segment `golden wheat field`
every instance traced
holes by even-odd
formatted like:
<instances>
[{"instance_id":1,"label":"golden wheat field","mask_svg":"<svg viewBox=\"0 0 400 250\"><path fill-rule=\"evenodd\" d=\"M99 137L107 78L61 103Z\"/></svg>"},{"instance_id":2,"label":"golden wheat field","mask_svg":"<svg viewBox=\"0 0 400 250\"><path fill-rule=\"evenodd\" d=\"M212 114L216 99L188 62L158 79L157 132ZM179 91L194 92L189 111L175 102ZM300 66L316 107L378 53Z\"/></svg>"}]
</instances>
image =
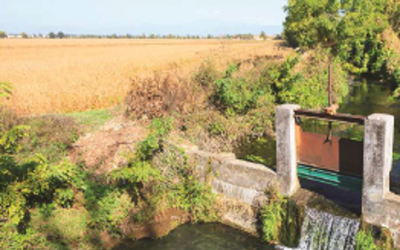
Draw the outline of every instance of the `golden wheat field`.
<instances>
[{"instance_id":1,"label":"golden wheat field","mask_svg":"<svg viewBox=\"0 0 400 250\"><path fill-rule=\"evenodd\" d=\"M28 115L71 112L110 107L122 102L131 84L131 79L135 76L148 74L155 70L167 70L171 67L177 66L185 68L191 73L203 60L208 59L220 62L226 62L237 59L247 59L255 56L276 55L286 55L289 51L279 46L280 41L248 41L214 40L108 40L104 39L82 40L61 40L29 39L23 40L1 39L0 44L0 82L10 82L14 87L12 97L5 103L20 115Z\"/></svg>"}]
</instances>

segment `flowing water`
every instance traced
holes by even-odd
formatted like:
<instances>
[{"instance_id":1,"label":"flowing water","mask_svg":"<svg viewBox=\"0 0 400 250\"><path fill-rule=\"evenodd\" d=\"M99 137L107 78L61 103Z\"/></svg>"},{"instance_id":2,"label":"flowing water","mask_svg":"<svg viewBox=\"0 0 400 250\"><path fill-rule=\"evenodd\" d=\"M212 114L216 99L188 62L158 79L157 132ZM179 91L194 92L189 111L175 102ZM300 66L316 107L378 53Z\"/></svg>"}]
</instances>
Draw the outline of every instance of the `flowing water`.
<instances>
[{"instance_id":1,"label":"flowing water","mask_svg":"<svg viewBox=\"0 0 400 250\"><path fill-rule=\"evenodd\" d=\"M307 209L305 218L302 227L300 246L294 250L354 250L356 243L356 236L360 226L359 220L338 216L312 209ZM278 249L289 250L292 248L278 247Z\"/></svg>"}]
</instances>

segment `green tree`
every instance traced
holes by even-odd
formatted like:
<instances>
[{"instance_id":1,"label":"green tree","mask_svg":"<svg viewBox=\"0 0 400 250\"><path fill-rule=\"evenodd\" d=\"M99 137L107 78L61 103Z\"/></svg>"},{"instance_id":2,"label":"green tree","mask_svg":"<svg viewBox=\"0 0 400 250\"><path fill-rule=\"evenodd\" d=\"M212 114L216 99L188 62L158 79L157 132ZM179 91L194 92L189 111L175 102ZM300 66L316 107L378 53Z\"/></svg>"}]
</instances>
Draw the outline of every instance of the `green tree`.
<instances>
[{"instance_id":1,"label":"green tree","mask_svg":"<svg viewBox=\"0 0 400 250\"><path fill-rule=\"evenodd\" d=\"M380 36L384 30L388 27L388 20L387 9L389 0L289 0L288 4L285 8L287 15L284 25L284 36L290 45L294 47L314 48L320 46L330 49L334 56L338 56L346 63L344 67L354 73L375 72L381 71L384 66L385 56L384 44Z\"/></svg>"},{"instance_id":2,"label":"green tree","mask_svg":"<svg viewBox=\"0 0 400 250\"><path fill-rule=\"evenodd\" d=\"M267 38L267 36L265 32L263 30L260 34L260 38L264 40L268 39Z\"/></svg>"},{"instance_id":3,"label":"green tree","mask_svg":"<svg viewBox=\"0 0 400 250\"><path fill-rule=\"evenodd\" d=\"M65 34L64 33L60 31L60 32L57 33L57 38L61 39L65 38Z\"/></svg>"},{"instance_id":4,"label":"green tree","mask_svg":"<svg viewBox=\"0 0 400 250\"><path fill-rule=\"evenodd\" d=\"M7 38L7 36L6 32L2 31L0 31L0 38Z\"/></svg>"},{"instance_id":5,"label":"green tree","mask_svg":"<svg viewBox=\"0 0 400 250\"><path fill-rule=\"evenodd\" d=\"M28 37L28 35L24 32L22 33L21 34L21 35L23 39L27 39Z\"/></svg>"},{"instance_id":6,"label":"green tree","mask_svg":"<svg viewBox=\"0 0 400 250\"><path fill-rule=\"evenodd\" d=\"M50 32L48 35L49 38L51 39L55 39L56 38L56 34L54 32Z\"/></svg>"},{"instance_id":7,"label":"green tree","mask_svg":"<svg viewBox=\"0 0 400 250\"><path fill-rule=\"evenodd\" d=\"M400 34L400 1L398 0L388 0L388 3L387 12L389 16L389 21L394 31L398 33L399 36Z\"/></svg>"}]
</instances>

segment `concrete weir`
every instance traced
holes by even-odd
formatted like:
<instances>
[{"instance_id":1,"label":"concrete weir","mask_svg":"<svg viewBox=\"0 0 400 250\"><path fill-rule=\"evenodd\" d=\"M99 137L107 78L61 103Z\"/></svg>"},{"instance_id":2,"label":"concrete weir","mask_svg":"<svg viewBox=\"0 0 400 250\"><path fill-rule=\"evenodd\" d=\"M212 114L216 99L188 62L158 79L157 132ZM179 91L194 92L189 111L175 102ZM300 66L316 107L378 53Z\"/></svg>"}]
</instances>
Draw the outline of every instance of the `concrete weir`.
<instances>
[{"instance_id":1,"label":"concrete weir","mask_svg":"<svg viewBox=\"0 0 400 250\"><path fill-rule=\"evenodd\" d=\"M277 176L276 172L262 165L248 162L236 159L235 154L218 154L205 152L197 149L196 147L186 148L186 152L194 163L200 173L200 177L206 182L207 173L211 173L212 178L211 182L214 193L220 195L219 201L222 207L221 221L229 225L236 227L253 234L257 234L257 229L256 225L257 219L257 211L265 198L265 192L277 184Z\"/></svg>"},{"instance_id":2,"label":"concrete weir","mask_svg":"<svg viewBox=\"0 0 400 250\"><path fill-rule=\"evenodd\" d=\"M197 147L185 148L187 153L196 166L203 181L211 181L214 192L220 195L223 209L221 216L221 221L249 232L256 234L258 230L256 226L258 209L266 198L265 193L272 187L278 187L281 194L287 197L293 196L300 188L297 170L298 166L298 154L296 144L296 135L295 112L301 108L297 105L286 105L276 107L277 163L276 172L262 165L236 159L235 154L218 154L201 151ZM394 120L393 116L382 114L373 114L365 119L364 125L365 127L363 171L362 182L362 217L365 222L377 226L389 229L392 234L396 248L400 246L400 196L390 192L390 173L392 166L392 157ZM207 173L212 173L212 180L207 180Z\"/></svg>"},{"instance_id":3,"label":"concrete weir","mask_svg":"<svg viewBox=\"0 0 400 250\"><path fill-rule=\"evenodd\" d=\"M396 246L400 248L400 196L390 192L390 172L392 168L392 157L394 129L394 116L383 114L373 114L365 119L364 146L364 153L362 203L362 215L364 222L381 227L388 228L391 232ZM276 107L277 155L277 177L279 181L280 192L284 195L288 197L292 196L300 187L297 176L297 160L295 129L295 119L294 115L295 111L301 107L287 104Z\"/></svg>"}]
</instances>

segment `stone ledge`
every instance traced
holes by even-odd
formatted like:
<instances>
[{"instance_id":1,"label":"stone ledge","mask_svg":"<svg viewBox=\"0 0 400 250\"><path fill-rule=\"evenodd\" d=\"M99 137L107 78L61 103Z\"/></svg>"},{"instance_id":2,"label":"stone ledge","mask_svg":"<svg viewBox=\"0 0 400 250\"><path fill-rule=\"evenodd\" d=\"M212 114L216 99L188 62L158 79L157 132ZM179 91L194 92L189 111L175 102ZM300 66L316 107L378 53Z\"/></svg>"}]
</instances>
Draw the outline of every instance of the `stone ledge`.
<instances>
[{"instance_id":1,"label":"stone ledge","mask_svg":"<svg viewBox=\"0 0 400 250\"><path fill-rule=\"evenodd\" d=\"M275 183L276 177L276 173L272 170L265 166L240 160L230 160L217 167L218 174L217 179L237 186L249 189L253 189L261 192L265 192L267 190Z\"/></svg>"},{"instance_id":2,"label":"stone ledge","mask_svg":"<svg viewBox=\"0 0 400 250\"><path fill-rule=\"evenodd\" d=\"M202 178L204 178L207 171L213 171L215 179L222 181L241 188L250 189L260 192L264 192L276 182L276 174L274 171L263 165L244 161L236 159L235 155L231 153L226 153L218 154L206 152L195 149L191 150L188 150L187 153L196 166Z\"/></svg>"},{"instance_id":3,"label":"stone ledge","mask_svg":"<svg viewBox=\"0 0 400 250\"><path fill-rule=\"evenodd\" d=\"M264 193L253 189L244 188L216 179L214 179L212 183L213 191L218 194L221 194L229 198L230 198L246 203L250 205L257 206L257 197L259 197L265 195Z\"/></svg>"}]
</instances>

